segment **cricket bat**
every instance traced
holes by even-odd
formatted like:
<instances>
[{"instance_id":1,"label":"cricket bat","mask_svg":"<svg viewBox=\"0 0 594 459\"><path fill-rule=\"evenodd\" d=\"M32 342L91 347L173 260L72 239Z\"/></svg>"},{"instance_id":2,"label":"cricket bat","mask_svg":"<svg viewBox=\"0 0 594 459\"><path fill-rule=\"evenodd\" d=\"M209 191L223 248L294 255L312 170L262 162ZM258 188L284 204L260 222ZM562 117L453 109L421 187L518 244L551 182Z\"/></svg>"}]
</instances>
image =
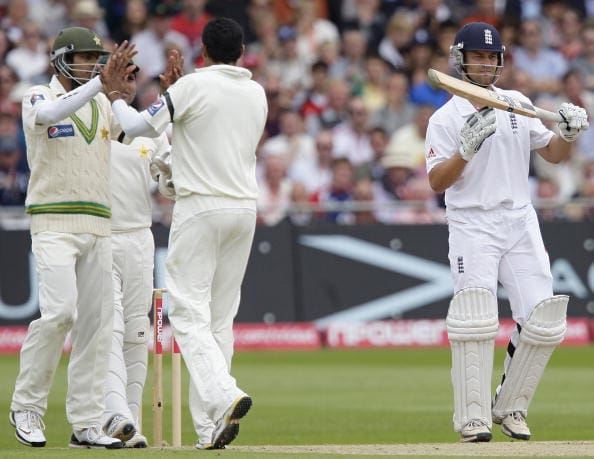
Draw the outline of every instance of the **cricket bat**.
<instances>
[{"instance_id":1,"label":"cricket bat","mask_svg":"<svg viewBox=\"0 0 594 459\"><path fill-rule=\"evenodd\" d=\"M564 121L560 114L539 108L522 101L517 100L513 98L453 77L437 70L433 69L428 69L428 79L432 86L443 89L451 93L459 96L485 105L486 106L534 118L559 122Z\"/></svg>"}]
</instances>

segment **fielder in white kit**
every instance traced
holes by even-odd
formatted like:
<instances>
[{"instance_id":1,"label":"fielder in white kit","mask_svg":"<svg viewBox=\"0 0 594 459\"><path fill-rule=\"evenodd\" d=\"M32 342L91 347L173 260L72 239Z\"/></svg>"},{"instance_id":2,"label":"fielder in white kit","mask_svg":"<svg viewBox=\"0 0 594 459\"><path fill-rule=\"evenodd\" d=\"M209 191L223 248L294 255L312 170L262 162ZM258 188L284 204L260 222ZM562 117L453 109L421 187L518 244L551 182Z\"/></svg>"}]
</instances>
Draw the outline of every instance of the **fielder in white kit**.
<instances>
[{"instance_id":1,"label":"fielder in white kit","mask_svg":"<svg viewBox=\"0 0 594 459\"><path fill-rule=\"evenodd\" d=\"M31 219L32 248L39 278L39 302L41 317L31 323L20 353L20 367L10 408L10 422L15 427L17 440L28 446L43 447L46 443L42 419L47 409L48 395L61 355L67 333L71 332L72 350L69 356L66 413L73 430L69 446L80 448L122 448L122 441L104 434L101 423L104 406L104 389L113 323L112 255L110 241L111 226L110 159L110 138L120 135L119 125L111 113L109 101L99 92L110 76L104 73L94 77L97 60L106 53L99 37L91 30L80 27L62 29L56 38L50 55L55 74L47 85L34 86L27 91L22 100L23 120L27 146L27 158L31 171L26 203Z\"/></svg>"},{"instance_id":2,"label":"fielder in white kit","mask_svg":"<svg viewBox=\"0 0 594 459\"><path fill-rule=\"evenodd\" d=\"M172 170L176 193L166 266L166 280L170 301L169 316L173 331L190 374L190 410L199 440L196 447L200 449L221 449L236 438L239 430L239 421L250 409L252 401L238 386L230 371L233 348L233 320L238 311L241 287L255 230L257 189L255 152L267 119L267 104L264 89L251 79L251 72L235 65L243 52L243 32L237 22L224 18L217 18L207 23L202 36L205 67L178 79L157 102L140 114L123 101L116 100L111 107L128 135L158 136L172 122ZM180 67L175 53L168 63L168 70ZM113 72L122 71L114 66Z\"/></svg>"},{"instance_id":3,"label":"fielder in white kit","mask_svg":"<svg viewBox=\"0 0 594 459\"><path fill-rule=\"evenodd\" d=\"M588 125L585 109L566 103L561 104L559 112L565 120L559 124L559 134L550 131L537 119L482 107L458 96L454 96L431 117L426 136L426 161L431 187L437 192L445 192L449 233L449 258L454 282L455 294L449 306L446 323L452 354L452 380L454 396L454 430L460 433L462 442L491 441L492 421L501 425L502 433L517 439L528 440L531 434L526 421L527 411L545 367L556 345L562 342L566 328L567 295L554 295L549 259L543 243L536 214L531 202L528 175L530 152L534 151L550 162L557 163L569 157L571 144ZM531 102L519 92L499 89L493 86L503 69L504 48L497 30L489 24L477 22L465 25L458 31L451 52L457 70L464 80L526 102ZM506 289L517 328L512 335L504 365L504 376L492 403L491 390L494 344L498 328L497 282Z\"/></svg>"},{"instance_id":4,"label":"fielder in white kit","mask_svg":"<svg viewBox=\"0 0 594 459\"><path fill-rule=\"evenodd\" d=\"M147 371L148 350L147 345L150 332L149 314L153 284L154 254L154 239L150 228L152 224L152 205L153 179L159 180L159 190L168 197L174 199L175 191L165 183L167 176L160 171L156 164L164 164L171 148L167 136L164 132L158 138L137 137L131 140L122 135L111 143L112 232L111 241L113 258L114 324L108 373L105 388L105 409L103 423L106 433L125 442L125 447L143 448L148 446L146 437L142 435L138 421ZM128 86L123 96L128 105L134 100L136 93L136 75L139 70L138 66L127 76Z\"/></svg>"}]
</instances>

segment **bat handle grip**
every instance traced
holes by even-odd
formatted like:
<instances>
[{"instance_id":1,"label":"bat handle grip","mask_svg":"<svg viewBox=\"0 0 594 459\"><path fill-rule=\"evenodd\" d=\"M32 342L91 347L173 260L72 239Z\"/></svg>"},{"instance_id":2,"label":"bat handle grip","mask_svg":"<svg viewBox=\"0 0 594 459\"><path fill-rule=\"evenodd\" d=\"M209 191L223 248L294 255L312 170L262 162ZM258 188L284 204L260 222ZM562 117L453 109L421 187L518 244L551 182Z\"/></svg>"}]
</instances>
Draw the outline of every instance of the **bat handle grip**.
<instances>
[{"instance_id":1,"label":"bat handle grip","mask_svg":"<svg viewBox=\"0 0 594 459\"><path fill-rule=\"evenodd\" d=\"M544 120L559 122L563 121L563 117L557 112L553 112L536 107L535 108L535 113L537 118Z\"/></svg>"}]
</instances>

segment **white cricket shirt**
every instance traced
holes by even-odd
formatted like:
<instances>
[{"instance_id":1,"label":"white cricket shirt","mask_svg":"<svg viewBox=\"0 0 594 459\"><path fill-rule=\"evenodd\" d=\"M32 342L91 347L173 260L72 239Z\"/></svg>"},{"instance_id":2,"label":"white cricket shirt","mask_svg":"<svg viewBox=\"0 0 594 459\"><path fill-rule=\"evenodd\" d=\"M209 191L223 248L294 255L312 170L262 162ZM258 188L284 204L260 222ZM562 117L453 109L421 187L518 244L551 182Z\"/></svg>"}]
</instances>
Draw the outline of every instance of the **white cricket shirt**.
<instances>
[{"instance_id":1,"label":"white cricket shirt","mask_svg":"<svg viewBox=\"0 0 594 459\"><path fill-rule=\"evenodd\" d=\"M244 68L228 65L212 65L197 70L177 80L159 100L142 113L147 122L158 132L163 132L169 123L173 121L172 138L172 173L178 198L194 195L213 197L256 200L258 191L256 179L256 149L263 131L267 116L267 103L264 90L259 84L251 80L251 72Z\"/></svg>"},{"instance_id":2,"label":"white cricket shirt","mask_svg":"<svg viewBox=\"0 0 594 459\"><path fill-rule=\"evenodd\" d=\"M152 205L151 192L156 186L152 179L149 167L152 160L156 155L161 155L170 149L169 143L166 134L162 133L158 138L135 137L130 144L124 144L117 141L112 141L111 152L112 226L112 231L120 232L152 227Z\"/></svg>"},{"instance_id":3,"label":"white cricket shirt","mask_svg":"<svg viewBox=\"0 0 594 459\"><path fill-rule=\"evenodd\" d=\"M530 152L547 146L554 134L539 119L527 117L495 109L496 114L497 128L494 134L486 139L474 158L467 164L460 178L445 191L445 201L448 210L473 208L487 210L498 208L518 209L530 204L529 171ZM460 132L468 116L476 111L470 102L458 96L453 96L449 101L434 113L430 119L425 141L425 154L427 171L459 152L461 146ZM519 92L494 88L495 91L531 104L530 100Z\"/></svg>"}]
</instances>

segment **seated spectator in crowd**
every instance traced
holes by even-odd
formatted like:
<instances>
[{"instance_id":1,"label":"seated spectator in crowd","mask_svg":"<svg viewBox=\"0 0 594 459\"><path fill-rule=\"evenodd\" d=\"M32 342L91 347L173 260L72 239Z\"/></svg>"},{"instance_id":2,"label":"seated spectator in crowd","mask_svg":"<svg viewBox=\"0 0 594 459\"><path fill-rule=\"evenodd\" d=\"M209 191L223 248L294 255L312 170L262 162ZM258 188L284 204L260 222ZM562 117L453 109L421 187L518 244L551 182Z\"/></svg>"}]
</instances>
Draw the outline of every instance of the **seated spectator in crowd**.
<instances>
[{"instance_id":1,"label":"seated spectator in crowd","mask_svg":"<svg viewBox=\"0 0 594 459\"><path fill-rule=\"evenodd\" d=\"M17 101L13 95L14 92L18 87L20 81L16 72L9 66L5 64L0 64L0 113L10 114L16 117L21 117L21 106L20 99Z\"/></svg>"},{"instance_id":2,"label":"seated spectator in crowd","mask_svg":"<svg viewBox=\"0 0 594 459\"><path fill-rule=\"evenodd\" d=\"M287 109L281 111L279 121L280 133L265 140L261 147L262 156L279 156L283 158L287 170L290 170L296 161L315 162L316 157L314 139L309 134L304 131L303 120L300 114L294 110ZM258 170L261 171L262 165L258 163Z\"/></svg>"},{"instance_id":3,"label":"seated spectator in crowd","mask_svg":"<svg viewBox=\"0 0 594 459\"><path fill-rule=\"evenodd\" d=\"M309 121L308 124L315 123L313 133L322 128L330 129L349 119L349 105L351 93L351 87L346 81L339 79L331 79L328 83L329 87L328 92L328 102L326 106L322 111L318 118L317 123L313 120Z\"/></svg>"},{"instance_id":4,"label":"seated spectator in crowd","mask_svg":"<svg viewBox=\"0 0 594 459\"><path fill-rule=\"evenodd\" d=\"M311 135L315 136L320 128L319 117L328 105L329 96L328 95L329 89L328 66L324 61L316 61L311 67L311 84L297 94L293 102L294 106L296 106L303 117L306 131Z\"/></svg>"},{"instance_id":5,"label":"seated spectator in crowd","mask_svg":"<svg viewBox=\"0 0 594 459\"><path fill-rule=\"evenodd\" d=\"M590 160L583 166L583 175L580 184L578 198L582 198L589 201L580 206L581 210L580 220L594 222L594 160Z\"/></svg>"},{"instance_id":6,"label":"seated spectator in crowd","mask_svg":"<svg viewBox=\"0 0 594 459\"><path fill-rule=\"evenodd\" d=\"M384 169L381 161L386 152L389 140L389 137L385 130L380 127L374 127L370 129L369 134L370 144L373 152L373 156L371 160L357 167L355 174L356 180L380 180L384 173Z\"/></svg>"},{"instance_id":7,"label":"seated spectator in crowd","mask_svg":"<svg viewBox=\"0 0 594 459\"><path fill-rule=\"evenodd\" d=\"M366 107L369 112L376 110L386 105L387 99L387 81L389 74L389 66L386 61L377 54L371 53L366 58L365 73L365 79L361 86L360 94Z\"/></svg>"},{"instance_id":8,"label":"seated spectator in crowd","mask_svg":"<svg viewBox=\"0 0 594 459\"><path fill-rule=\"evenodd\" d=\"M104 40L110 39L108 28L104 19L105 13L104 9L100 7L97 0L79 0L75 2L65 2L70 8L69 16L71 19L70 26L84 27L94 31Z\"/></svg>"},{"instance_id":9,"label":"seated spectator in crowd","mask_svg":"<svg viewBox=\"0 0 594 459\"><path fill-rule=\"evenodd\" d=\"M559 187L555 180L549 177L538 177L535 193L533 200L540 221L553 221L564 217L560 203Z\"/></svg>"},{"instance_id":10,"label":"seated spectator in crowd","mask_svg":"<svg viewBox=\"0 0 594 459\"><path fill-rule=\"evenodd\" d=\"M258 222L271 226L275 225L288 215L291 199L292 182L286 175L286 159L278 155L266 155L263 160L264 164L263 176L258 182L259 191L257 201Z\"/></svg>"},{"instance_id":11,"label":"seated spectator in crowd","mask_svg":"<svg viewBox=\"0 0 594 459\"><path fill-rule=\"evenodd\" d=\"M365 57L367 53L367 44L364 32L356 28L350 28L343 31L341 40L342 46L341 54L335 63L331 65L329 70L331 78L346 80L351 86L356 93L359 89L365 78Z\"/></svg>"},{"instance_id":12,"label":"seated spectator in crowd","mask_svg":"<svg viewBox=\"0 0 594 459\"><path fill-rule=\"evenodd\" d=\"M5 206L24 206L29 178L29 174L19 169L19 163L21 154L16 136L12 135L0 135L0 205Z\"/></svg>"},{"instance_id":13,"label":"seated spectator in crowd","mask_svg":"<svg viewBox=\"0 0 594 459\"><path fill-rule=\"evenodd\" d=\"M181 2L181 11L176 14L173 18L170 26L171 30L177 31L186 37L191 49L192 63L195 67L200 67L202 63L201 55L202 45L202 32L206 24L212 17L204 10L208 0L185 0Z\"/></svg>"},{"instance_id":14,"label":"seated spectator in crowd","mask_svg":"<svg viewBox=\"0 0 594 459\"><path fill-rule=\"evenodd\" d=\"M388 21L384 36L380 42L378 49L379 54L396 69L404 69L406 65L404 55L413 38L415 29L414 17L409 12L403 11L397 11L392 15Z\"/></svg>"},{"instance_id":15,"label":"seated spectator in crowd","mask_svg":"<svg viewBox=\"0 0 594 459\"><path fill-rule=\"evenodd\" d=\"M370 120L369 124L374 127L381 127L386 133L390 135L397 129L411 121L416 110L416 106L410 102L409 95L409 81L407 75L402 71L395 71L388 77L386 85L386 97L384 105L370 113Z\"/></svg>"},{"instance_id":16,"label":"seated spectator in crowd","mask_svg":"<svg viewBox=\"0 0 594 459\"><path fill-rule=\"evenodd\" d=\"M352 202L353 198L354 176L353 164L345 157L342 157L333 159L332 166L332 177L331 182L328 186L316 191L311 197L311 202L321 205L322 209L317 214L319 218L325 221L341 224L353 224L356 219L352 211L341 208L332 208L334 204L344 204ZM326 211L323 210L326 206Z\"/></svg>"},{"instance_id":17,"label":"seated spectator in crowd","mask_svg":"<svg viewBox=\"0 0 594 459\"><path fill-rule=\"evenodd\" d=\"M440 107L448 101L451 96L447 91L438 88L434 88L429 82L427 78L427 68L420 67L413 74L413 81L410 92L410 99L412 103L419 105L432 105L436 108ZM448 56L440 54L434 54L431 58L429 66L446 74L451 72Z\"/></svg>"},{"instance_id":18,"label":"seated spectator in crowd","mask_svg":"<svg viewBox=\"0 0 594 459\"><path fill-rule=\"evenodd\" d=\"M158 79L158 76L164 72L167 57L166 54L166 49L169 44L175 44L181 49L184 59L186 74L194 70L191 47L186 37L182 34L170 28L173 17L177 12L175 8L166 3L156 2L150 8L147 28L135 34L131 38L131 44L135 44L138 52L134 59L141 69L139 76L139 84L143 84L146 80L153 79Z\"/></svg>"},{"instance_id":19,"label":"seated spectator in crowd","mask_svg":"<svg viewBox=\"0 0 594 459\"><path fill-rule=\"evenodd\" d=\"M288 173L289 177L295 182L301 183L304 187L308 194L310 194L320 189L327 187L331 180L332 174L332 162L333 138L332 131L328 130L321 130L317 135L315 139L315 151L316 153L314 158L299 158L292 163Z\"/></svg>"},{"instance_id":20,"label":"seated spectator in crowd","mask_svg":"<svg viewBox=\"0 0 594 459\"><path fill-rule=\"evenodd\" d=\"M354 213L355 219L354 224L361 225L375 224L379 222L376 216L377 209L374 197L374 188L371 180L367 179L356 180L353 190L353 199L358 206Z\"/></svg>"},{"instance_id":21,"label":"seated spectator in crowd","mask_svg":"<svg viewBox=\"0 0 594 459\"><path fill-rule=\"evenodd\" d=\"M312 203L310 201L310 195L304 185L299 182L294 182L291 190L289 214L290 221L295 225L302 226L309 224L311 221L313 216L311 206L312 208Z\"/></svg>"},{"instance_id":22,"label":"seated spectator in crowd","mask_svg":"<svg viewBox=\"0 0 594 459\"><path fill-rule=\"evenodd\" d=\"M339 43L340 39L338 29L335 24L325 18L323 6L324 2L317 0L301 0L298 2L294 2L296 8L295 25L297 32L297 49L300 56L310 64L319 58L319 49L321 45L327 42L334 43Z\"/></svg>"},{"instance_id":23,"label":"seated spectator in crowd","mask_svg":"<svg viewBox=\"0 0 594 459\"><path fill-rule=\"evenodd\" d=\"M400 128L393 133L386 149L387 154L393 154L399 156L405 155L409 156L412 163L415 167L423 166L425 162L425 135L430 117L434 113L435 109L432 105L423 105L419 106L412 122L409 123Z\"/></svg>"},{"instance_id":24,"label":"seated spectator in crowd","mask_svg":"<svg viewBox=\"0 0 594 459\"><path fill-rule=\"evenodd\" d=\"M334 157L344 157L348 158L351 164L356 167L373 159L373 151L371 147L368 129L369 114L361 97L353 97L349 103L349 118L333 128L334 147L333 154Z\"/></svg>"},{"instance_id":25,"label":"seated spectator in crowd","mask_svg":"<svg viewBox=\"0 0 594 459\"><path fill-rule=\"evenodd\" d=\"M572 69L577 69L583 75L585 88L590 91L594 91L594 19L589 17L581 31L581 38L582 48L581 52L570 64Z\"/></svg>"},{"instance_id":26,"label":"seated spectator in crowd","mask_svg":"<svg viewBox=\"0 0 594 459\"><path fill-rule=\"evenodd\" d=\"M280 47L280 51L278 57L270 59L267 64L268 71L278 76L284 85L292 87L295 91L299 91L309 87L311 83L310 62L298 54L297 49L297 32L294 27L286 25L281 27L278 32L278 38Z\"/></svg>"},{"instance_id":27,"label":"seated spectator in crowd","mask_svg":"<svg viewBox=\"0 0 594 459\"><path fill-rule=\"evenodd\" d=\"M561 53L553 49L547 48L543 42L541 23L535 19L530 19L522 22L519 35L520 46L515 49L513 55L513 64L515 68L526 72L531 78L533 87L540 92L552 94L558 94L561 88L560 81L568 68L567 62Z\"/></svg>"},{"instance_id":28,"label":"seated spectator in crowd","mask_svg":"<svg viewBox=\"0 0 594 459\"><path fill-rule=\"evenodd\" d=\"M26 21L22 27L22 39L6 56L6 64L10 66L16 73L21 81L28 83L29 85L42 83L47 81L49 66L48 50L44 39L41 34L39 26L34 21Z\"/></svg>"},{"instance_id":29,"label":"seated spectator in crowd","mask_svg":"<svg viewBox=\"0 0 594 459\"><path fill-rule=\"evenodd\" d=\"M582 39L581 38L582 20L577 10L568 6L561 15L558 28L559 32L559 42L557 47L565 59L569 61L574 59L581 54L583 47Z\"/></svg>"}]
</instances>

